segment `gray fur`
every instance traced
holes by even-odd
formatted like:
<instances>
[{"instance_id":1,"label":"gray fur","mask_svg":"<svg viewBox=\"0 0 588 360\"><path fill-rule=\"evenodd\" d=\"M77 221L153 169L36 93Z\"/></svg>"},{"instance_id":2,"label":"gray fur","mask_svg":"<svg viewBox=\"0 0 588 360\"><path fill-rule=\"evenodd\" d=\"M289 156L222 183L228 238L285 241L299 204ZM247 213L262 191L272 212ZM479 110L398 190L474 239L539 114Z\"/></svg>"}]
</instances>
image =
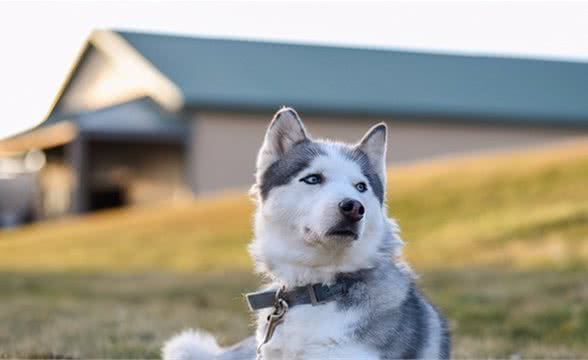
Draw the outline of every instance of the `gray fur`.
<instances>
[{"instance_id":1,"label":"gray fur","mask_svg":"<svg viewBox=\"0 0 588 360\"><path fill-rule=\"evenodd\" d=\"M257 185L262 199L266 199L271 189L288 184L295 176L309 166L311 161L317 156L326 154L323 143L314 141L309 138L296 111L290 108L284 107L277 112L268 129L266 136L266 141L270 150L277 158L262 174ZM337 149L350 160L356 162L360 167L363 174L368 180L371 190L382 204L384 200L384 179L381 178L367 154L362 150L362 146L369 146L369 140L383 131L385 136L386 129L384 125L373 128L366 136L358 146L353 147L341 144Z\"/></svg>"},{"instance_id":2,"label":"gray fur","mask_svg":"<svg viewBox=\"0 0 588 360\"><path fill-rule=\"evenodd\" d=\"M427 309L429 302L420 292L416 286L412 273L401 263L394 263L391 259L390 251L392 247L382 246L379 260L373 268L362 270L348 274L339 274L336 279L342 282L346 278L355 280L347 294L337 302L337 308L342 312L354 309L360 309L366 314L350 331L358 342L367 344L377 350L381 359L409 359L422 358L429 337L436 335L440 337L439 357L443 359L450 359L450 337L445 320L438 310L431 305L441 325L440 334L429 334L429 325L433 320ZM384 243L392 243L395 237L394 233L388 233L383 240Z\"/></svg>"},{"instance_id":3,"label":"gray fur","mask_svg":"<svg viewBox=\"0 0 588 360\"><path fill-rule=\"evenodd\" d=\"M373 167L367 155L362 150L358 148L342 147L341 151L347 158L357 163L360 167L364 176L368 179L369 184L371 190L379 201L383 204L384 198L384 192L383 179L381 179L377 172Z\"/></svg>"},{"instance_id":4,"label":"gray fur","mask_svg":"<svg viewBox=\"0 0 588 360\"><path fill-rule=\"evenodd\" d=\"M448 328L447 321L436 308L437 314L441 320L442 329L441 348L440 358L445 359L449 359L451 351L451 335Z\"/></svg>"},{"instance_id":5,"label":"gray fur","mask_svg":"<svg viewBox=\"0 0 588 360\"><path fill-rule=\"evenodd\" d=\"M325 155L326 153L322 148L322 143L306 139L295 144L287 151L283 154L281 158L270 165L263 173L259 187L262 199L266 199L270 190L278 186L287 185L297 175L309 166L313 159L320 155ZM371 164L367 155L361 149L347 146L341 145L338 150L350 160L356 162L360 167L364 176L368 179L369 187L379 201L383 204L384 198L384 190L383 181Z\"/></svg>"},{"instance_id":6,"label":"gray fur","mask_svg":"<svg viewBox=\"0 0 588 360\"><path fill-rule=\"evenodd\" d=\"M371 347L377 349L382 359L414 359L420 356L427 337L427 313L423 299L413 283L409 283L404 299L400 305L385 306L381 301L374 301L380 306L371 306L374 302L373 297L385 297L387 289L381 287L381 283L392 280L385 275L386 271L382 269L373 270L366 278L365 286L351 292L357 291L361 289L361 293L356 296L350 293L350 297L356 297L356 306L360 306L368 313L352 331L356 339L362 343L367 343ZM386 266L389 271L395 271L390 267Z\"/></svg>"},{"instance_id":7,"label":"gray fur","mask_svg":"<svg viewBox=\"0 0 588 360\"><path fill-rule=\"evenodd\" d=\"M266 199L271 189L288 184L295 176L308 167L314 158L324 153L319 144L310 140L306 139L295 144L287 151L282 156L282 157L270 165L264 172L258 185L262 199Z\"/></svg>"}]
</instances>

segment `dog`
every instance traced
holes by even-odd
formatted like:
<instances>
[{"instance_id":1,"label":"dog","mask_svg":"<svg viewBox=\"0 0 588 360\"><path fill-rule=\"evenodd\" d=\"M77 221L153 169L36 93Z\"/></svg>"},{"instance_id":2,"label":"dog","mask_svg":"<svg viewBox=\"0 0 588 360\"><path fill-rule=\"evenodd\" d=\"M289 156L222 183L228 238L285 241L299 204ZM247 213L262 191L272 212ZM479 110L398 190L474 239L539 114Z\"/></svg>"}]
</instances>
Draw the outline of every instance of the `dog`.
<instances>
[{"instance_id":1,"label":"dog","mask_svg":"<svg viewBox=\"0 0 588 360\"><path fill-rule=\"evenodd\" d=\"M268 281L267 287L247 296L251 309L256 311L257 329L254 336L228 349L221 349L211 335L196 331L185 332L169 340L161 350L165 360L230 359L448 359L450 355L450 337L445 318L418 290L412 270L399 258L402 245L397 224L388 217L385 203L387 128L384 122L372 127L356 145L311 139L295 109L283 108L276 113L267 130L256 164L256 182L252 189L257 205L254 223L254 238L248 249L258 270Z\"/></svg>"}]
</instances>

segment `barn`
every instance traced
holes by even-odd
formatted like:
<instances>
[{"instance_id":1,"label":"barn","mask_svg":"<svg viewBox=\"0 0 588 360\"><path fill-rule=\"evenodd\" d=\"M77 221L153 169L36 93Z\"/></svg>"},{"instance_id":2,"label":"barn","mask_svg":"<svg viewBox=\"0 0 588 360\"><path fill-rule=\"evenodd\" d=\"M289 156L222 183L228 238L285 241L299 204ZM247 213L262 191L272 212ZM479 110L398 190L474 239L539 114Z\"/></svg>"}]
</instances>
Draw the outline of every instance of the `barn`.
<instances>
[{"instance_id":1,"label":"barn","mask_svg":"<svg viewBox=\"0 0 588 360\"><path fill-rule=\"evenodd\" d=\"M49 117L39 126L0 142L0 156L17 156L41 149L46 159L34 182L39 198L34 203L36 218L83 212L124 205L147 204L234 189L245 189L252 183L256 152L272 114L283 104L298 109L312 135L354 141L372 124L384 120L390 127L388 162L398 164L481 152L544 145L588 134L588 64L577 62L421 53L403 51L186 37L159 34L101 30L91 34L57 97ZM0 194L12 191L17 182L0 179ZM17 207L0 203L0 213Z\"/></svg>"}]
</instances>

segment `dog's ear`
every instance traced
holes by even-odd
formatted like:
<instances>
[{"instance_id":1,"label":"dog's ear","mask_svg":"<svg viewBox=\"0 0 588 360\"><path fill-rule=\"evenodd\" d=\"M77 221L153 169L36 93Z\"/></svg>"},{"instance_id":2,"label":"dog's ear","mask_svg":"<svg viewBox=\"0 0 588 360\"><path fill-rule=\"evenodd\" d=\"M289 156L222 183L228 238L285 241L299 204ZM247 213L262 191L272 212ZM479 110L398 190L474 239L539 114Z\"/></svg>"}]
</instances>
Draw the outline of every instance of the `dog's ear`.
<instances>
[{"instance_id":1,"label":"dog's ear","mask_svg":"<svg viewBox=\"0 0 588 360\"><path fill-rule=\"evenodd\" d=\"M364 136L356 146L359 149L367 155L371 165L382 178L385 182L386 168L387 136L387 127L385 123L381 123L372 127Z\"/></svg>"},{"instance_id":2,"label":"dog's ear","mask_svg":"<svg viewBox=\"0 0 588 360\"><path fill-rule=\"evenodd\" d=\"M279 159L290 150L292 146L308 138L307 133L300 118L293 108L283 107L275 114L267 130L263 144L259 152L257 160L257 167L258 171L266 168Z\"/></svg>"}]
</instances>

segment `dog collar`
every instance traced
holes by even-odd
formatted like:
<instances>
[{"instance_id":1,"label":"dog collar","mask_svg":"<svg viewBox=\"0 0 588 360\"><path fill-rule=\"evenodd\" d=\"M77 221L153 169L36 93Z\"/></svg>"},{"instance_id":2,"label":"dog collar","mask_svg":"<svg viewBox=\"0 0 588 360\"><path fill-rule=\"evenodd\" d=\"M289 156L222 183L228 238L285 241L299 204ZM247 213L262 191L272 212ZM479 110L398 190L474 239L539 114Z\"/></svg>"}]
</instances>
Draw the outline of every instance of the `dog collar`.
<instances>
[{"instance_id":1,"label":"dog collar","mask_svg":"<svg viewBox=\"0 0 588 360\"><path fill-rule=\"evenodd\" d=\"M346 295L350 287L358 281L352 278L341 278L334 285L312 284L296 287L291 290L273 290L250 293L246 294L246 299L251 310L255 311L266 308L275 307L278 298L277 294L279 294L279 299L285 301L289 308L298 305L310 304L314 306L337 300Z\"/></svg>"}]
</instances>

